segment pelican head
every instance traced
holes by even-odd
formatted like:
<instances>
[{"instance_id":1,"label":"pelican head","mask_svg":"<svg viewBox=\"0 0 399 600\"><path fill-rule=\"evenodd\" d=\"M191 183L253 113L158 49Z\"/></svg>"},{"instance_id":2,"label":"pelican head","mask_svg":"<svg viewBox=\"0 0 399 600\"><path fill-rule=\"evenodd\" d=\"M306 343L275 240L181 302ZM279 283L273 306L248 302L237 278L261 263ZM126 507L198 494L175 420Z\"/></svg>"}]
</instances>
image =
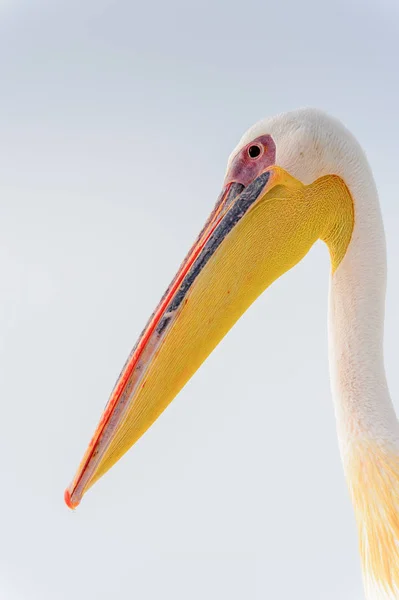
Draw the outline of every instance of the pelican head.
<instances>
[{"instance_id":1,"label":"pelican head","mask_svg":"<svg viewBox=\"0 0 399 600\"><path fill-rule=\"evenodd\" d=\"M377 194L369 166L356 140L338 121L317 110L303 109L261 121L246 132L230 156L221 193L208 219L128 358L74 479L65 494L66 503L72 508L76 507L85 493L145 432L164 410L244 312L265 289L302 259L318 239L328 244L331 260L330 332L330 353L332 388L336 409L340 447L359 526L362 553L366 575L384 589L394 589L399 584L397 544L393 559L381 551L381 544L396 545L399 528L393 500L386 501L384 538L374 528L379 508L371 502L368 486L378 484L384 490L397 482L396 444L398 439L397 425L386 387L381 351L385 272L385 244ZM384 477L390 472L393 481L379 480L378 461L387 466ZM373 370L373 382L363 377L368 368Z\"/></svg>"}]
</instances>

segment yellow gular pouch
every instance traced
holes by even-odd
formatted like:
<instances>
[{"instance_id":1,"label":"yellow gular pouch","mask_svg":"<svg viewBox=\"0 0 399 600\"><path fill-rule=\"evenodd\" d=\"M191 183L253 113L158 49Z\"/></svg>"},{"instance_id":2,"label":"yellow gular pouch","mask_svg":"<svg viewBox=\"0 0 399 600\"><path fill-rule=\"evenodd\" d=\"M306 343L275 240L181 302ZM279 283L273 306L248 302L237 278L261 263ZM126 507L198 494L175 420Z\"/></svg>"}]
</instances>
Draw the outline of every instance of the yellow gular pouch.
<instances>
[{"instance_id":1,"label":"yellow gular pouch","mask_svg":"<svg viewBox=\"0 0 399 600\"><path fill-rule=\"evenodd\" d=\"M327 175L306 186L278 167L271 167L268 184L255 203L227 235L195 280L179 310L175 320L148 366L139 387L134 393L126 413L88 482L85 491L109 469L143 434L165 409L235 323L261 293L279 277L300 261L319 238L329 245L333 271L337 268L344 256L350 241L354 224L354 214L352 198L344 182L337 175Z\"/></svg>"}]
</instances>

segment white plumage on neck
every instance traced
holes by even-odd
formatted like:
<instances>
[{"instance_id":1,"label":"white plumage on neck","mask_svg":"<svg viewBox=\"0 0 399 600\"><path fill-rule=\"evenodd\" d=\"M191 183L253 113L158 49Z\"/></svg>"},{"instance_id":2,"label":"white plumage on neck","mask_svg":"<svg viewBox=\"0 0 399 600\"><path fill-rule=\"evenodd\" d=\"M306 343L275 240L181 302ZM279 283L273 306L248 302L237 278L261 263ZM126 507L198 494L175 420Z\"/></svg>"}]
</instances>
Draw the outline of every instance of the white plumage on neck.
<instances>
[{"instance_id":1,"label":"white plumage on neck","mask_svg":"<svg viewBox=\"0 0 399 600\"><path fill-rule=\"evenodd\" d=\"M345 255L335 272L331 275L329 301L329 355L332 393L334 400L340 448L357 521L367 600L399 599L399 427L388 389L383 359L383 344L386 278L386 255L385 238L377 190L370 167L363 151L351 133L338 121L318 110L303 109L258 122L244 135L232 156L243 146L259 136L269 133L276 144L276 164L306 185L325 175L338 175L345 183L352 197L354 212L354 226L351 239Z\"/></svg>"}]
</instances>

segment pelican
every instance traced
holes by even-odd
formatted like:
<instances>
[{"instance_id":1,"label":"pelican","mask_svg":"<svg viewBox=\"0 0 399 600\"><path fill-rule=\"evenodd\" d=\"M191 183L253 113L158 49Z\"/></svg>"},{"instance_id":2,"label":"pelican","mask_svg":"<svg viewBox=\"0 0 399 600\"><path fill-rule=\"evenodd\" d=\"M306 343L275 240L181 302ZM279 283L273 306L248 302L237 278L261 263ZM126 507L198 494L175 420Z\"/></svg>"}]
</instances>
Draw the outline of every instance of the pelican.
<instances>
[{"instance_id":1,"label":"pelican","mask_svg":"<svg viewBox=\"0 0 399 600\"><path fill-rule=\"evenodd\" d=\"M159 416L254 300L279 277L297 264L318 239L327 244L331 261L328 328L330 374L340 452L357 523L365 589L368 600L399 597L399 428L386 380L383 358L383 336L386 278L386 255L385 238L376 185L366 157L355 138L339 121L316 109L301 109L260 121L246 132L229 158L222 191L210 216L149 321L125 364L74 479L65 493L65 501L70 508L75 508L86 492L144 433Z\"/></svg>"}]
</instances>

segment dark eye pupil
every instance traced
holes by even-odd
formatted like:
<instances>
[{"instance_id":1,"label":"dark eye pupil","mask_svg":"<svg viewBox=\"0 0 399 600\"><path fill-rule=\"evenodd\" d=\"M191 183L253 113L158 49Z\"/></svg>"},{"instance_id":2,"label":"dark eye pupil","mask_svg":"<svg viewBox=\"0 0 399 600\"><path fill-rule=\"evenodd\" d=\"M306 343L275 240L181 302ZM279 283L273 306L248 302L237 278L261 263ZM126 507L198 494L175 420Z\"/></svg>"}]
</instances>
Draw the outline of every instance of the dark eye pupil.
<instances>
[{"instance_id":1,"label":"dark eye pupil","mask_svg":"<svg viewBox=\"0 0 399 600\"><path fill-rule=\"evenodd\" d=\"M256 145L249 146L248 153L251 158L255 158L259 156L261 152L260 148Z\"/></svg>"}]
</instances>

